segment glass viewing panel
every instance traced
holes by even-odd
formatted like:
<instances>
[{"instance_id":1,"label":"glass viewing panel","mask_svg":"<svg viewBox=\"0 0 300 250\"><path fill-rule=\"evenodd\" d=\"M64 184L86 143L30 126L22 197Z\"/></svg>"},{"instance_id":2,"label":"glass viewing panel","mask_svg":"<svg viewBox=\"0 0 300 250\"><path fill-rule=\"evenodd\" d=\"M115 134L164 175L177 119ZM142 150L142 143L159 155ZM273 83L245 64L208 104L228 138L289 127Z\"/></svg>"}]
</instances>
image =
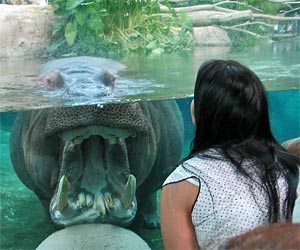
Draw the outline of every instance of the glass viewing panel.
<instances>
[{"instance_id":1,"label":"glass viewing panel","mask_svg":"<svg viewBox=\"0 0 300 250\"><path fill-rule=\"evenodd\" d=\"M193 95L193 89L198 68L204 62L211 59L234 59L247 66L259 76L268 92L270 107L271 126L276 138L280 143L288 139L300 136L300 62L299 15L300 1L294 1L287 5L285 1L265 1L263 10L258 7L252 10L257 16L267 14L274 17L266 20L258 20L255 28L247 30L249 36L244 33L237 46L236 41L239 37L238 33L230 35L231 43L225 46L215 45L195 47L190 51L185 52L173 49L172 53L163 53L158 49L146 55L139 53L129 53L119 57L113 56L114 61L124 64L126 68L114 73L115 79L114 91L99 95L95 86L85 87L89 85L71 86L53 91L45 89L45 83L41 82L40 70L43 65L51 60L44 56L30 57L0 57L0 206L1 221L0 230L0 249L35 249L41 241L56 230L53 225L47 213L34 193L24 185L14 171L10 155L10 139L12 127L16 115L25 111L49 111L53 108L72 107L86 105L96 105L98 109L105 108L107 104L117 105L126 103L154 105L159 102L173 101L177 103L183 118L184 128L184 143L181 158L188 154L194 131L191 121L189 108ZM76 8L87 8L91 3L98 2L114 5L115 22L122 20L117 18L118 10L124 12L124 3L156 2L154 1L104 1L67 0L58 3L66 2L69 9ZM152 249L163 249L160 230L141 229L140 234L147 242ZM175 1L169 0L171 5L179 4L183 5L213 5L218 8L218 4L225 1ZM0 21L3 14L8 15L3 11L14 7L5 4L12 1L0 1ZM92 16L103 15L108 18L109 9L105 12L94 12L95 8L91 8L84 11ZM71 70L64 75L64 79L69 79L69 74L84 71L86 65L77 64L76 72ZM239 6L231 6L237 11L253 1L228 1L238 2ZM7 16L4 23L0 29L0 33L9 30L10 20ZM95 18L84 28L89 29L101 24ZM56 59L76 56L77 53L67 54L56 54ZM263 39L250 35L262 30L265 30ZM238 30L248 23L241 21L237 26L231 25L233 29ZM222 26L230 34L229 24L220 22L217 26ZM78 55L83 56L84 47L78 46ZM84 19L79 19L82 13L77 15L78 23L84 23ZM138 33L132 33L129 40L137 37ZM189 23L183 15L182 19L185 25ZM14 51L14 48L3 48L3 50ZM105 68L114 71L110 64ZM82 77L83 83L91 81ZM91 65L92 70L96 69L98 65ZM124 20L129 18L125 10ZM70 47L76 52L76 45ZM49 5L57 1L49 0ZM148 24L144 18L143 26ZM174 143L173 137L168 144ZM91 56L99 57L99 55L89 54ZM286 18L279 21L278 17ZM154 46L151 42L148 47ZM167 1L159 1L163 4ZM110 91L110 87L104 90ZM111 131L104 129L107 133ZM91 144L96 143L91 140Z\"/></svg>"}]
</instances>

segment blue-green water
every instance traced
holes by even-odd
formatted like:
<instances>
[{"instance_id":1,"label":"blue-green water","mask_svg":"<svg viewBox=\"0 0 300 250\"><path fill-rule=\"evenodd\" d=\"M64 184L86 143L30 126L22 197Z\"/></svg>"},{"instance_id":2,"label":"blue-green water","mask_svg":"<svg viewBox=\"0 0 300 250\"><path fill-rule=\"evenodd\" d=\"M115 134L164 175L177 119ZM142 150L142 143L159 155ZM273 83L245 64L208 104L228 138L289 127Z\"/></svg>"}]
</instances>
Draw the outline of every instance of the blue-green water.
<instances>
[{"instance_id":1,"label":"blue-green water","mask_svg":"<svg viewBox=\"0 0 300 250\"><path fill-rule=\"evenodd\" d=\"M35 249L39 244L43 240L55 230L46 212L33 192L27 189L20 181L13 170L9 155L9 145L10 129L16 113L1 113L0 148L1 157L0 170L0 202L1 220L0 249ZM272 91L268 92L270 107L270 114L272 130L276 138L280 142L300 135L300 129L299 125L300 117L299 109L300 95L300 90L286 90L284 91ZM190 113L190 106L191 98L177 99L181 110L185 126L185 142L183 155L188 153L190 143L193 137L194 128L191 122ZM152 249L162 249L163 247L160 232L159 230L146 230L144 229L140 231L141 236L146 240Z\"/></svg>"},{"instance_id":2,"label":"blue-green water","mask_svg":"<svg viewBox=\"0 0 300 250\"><path fill-rule=\"evenodd\" d=\"M280 143L290 138L298 137L300 133L299 134L300 126L300 90L290 90L288 91L275 91L269 92L270 114L272 130L276 138Z\"/></svg>"}]
</instances>

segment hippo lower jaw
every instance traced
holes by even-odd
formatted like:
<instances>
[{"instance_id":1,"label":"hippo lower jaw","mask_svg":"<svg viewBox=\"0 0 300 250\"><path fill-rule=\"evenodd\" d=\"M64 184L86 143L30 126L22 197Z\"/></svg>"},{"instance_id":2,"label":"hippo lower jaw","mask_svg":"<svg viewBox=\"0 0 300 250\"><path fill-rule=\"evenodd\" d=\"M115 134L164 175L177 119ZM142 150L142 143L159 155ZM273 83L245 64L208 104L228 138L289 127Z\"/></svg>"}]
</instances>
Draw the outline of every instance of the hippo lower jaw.
<instances>
[{"instance_id":1,"label":"hippo lower jaw","mask_svg":"<svg viewBox=\"0 0 300 250\"><path fill-rule=\"evenodd\" d=\"M74 195L68 195L69 183L66 177L62 176L58 185L58 190L53 197L50 204L50 214L53 221L56 225L65 227L77 224L90 223L105 223L116 224L120 226L129 226L136 214L137 208L137 204L135 196L136 182L134 175L130 175L127 182L126 189L122 197L114 197L108 192L104 194L100 193L94 195L81 192L77 195L78 199L75 199Z\"/></svg>"},{"instance_id":2,"label":"hippo lower jaw","mask_svg":"<svg viewBox=\"0 0 300 250\"><path fill-rule=\"evenodd\" d=\"M58 184L50 203L50 215L54 223L60 227L86 223L107 223L116 224L120 226L128 226L135 217L137 209L137 204L135 196L136 186L136 178L130 173L126 147L124 145L124 139L133 134L128 131L119 129L97 126L90 126L70 130L62 133L60 137L65 141L64 146ZM116 150L119 155L114 155Z\"/></svg>"}]
</instances>

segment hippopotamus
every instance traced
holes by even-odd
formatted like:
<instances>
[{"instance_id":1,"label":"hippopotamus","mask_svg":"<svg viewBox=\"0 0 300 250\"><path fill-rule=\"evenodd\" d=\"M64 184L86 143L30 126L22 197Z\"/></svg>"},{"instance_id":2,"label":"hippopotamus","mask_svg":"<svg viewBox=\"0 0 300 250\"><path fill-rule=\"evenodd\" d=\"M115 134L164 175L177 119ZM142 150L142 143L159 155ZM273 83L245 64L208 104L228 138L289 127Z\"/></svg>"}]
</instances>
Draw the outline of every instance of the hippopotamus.
<instances>
[{"instance_id":1,"label":"hippopotamus","mask_svg":"<svg viewBox=\"0 0 300 250\"><path fill-rule=\"evenodd\" d=\"M21 181L36 194L41 202L48 211L52 221L58 227L67 227L71 225L89 223L107 223L125 227L131 227L141 222L141 218L154 218L148 215L155 213L155 207L151 201L164 180L176 166L181 156L183 141L183 123L180 110L175 100L166 100L162 101L118 103L109 103L102 105L91 105L67 107L56 107L47 109L24 111L17 114L11 131L10 148L10 154L14 169ZM159 226L159 222L146 221L146 225L152 225ZM68 71L68 77L72 78L72 71ZM59 72L55 67L51 71Z\"/></svg>"},{"instance_id":2,"label":"hippopotamus","mask_svg":"<svg viewBox=\"0 0 300 250\"><path fill-rule=\"evenodd\" d=\"M123 64L110 59L84 56L78 57L66 58L53 60L41 66L39 80L46 91L61 90L64 95L77 96L105 96L110 94L114 91L116 77L118 77L118 72L128 68Z\"/></svg>"}]
</instances>

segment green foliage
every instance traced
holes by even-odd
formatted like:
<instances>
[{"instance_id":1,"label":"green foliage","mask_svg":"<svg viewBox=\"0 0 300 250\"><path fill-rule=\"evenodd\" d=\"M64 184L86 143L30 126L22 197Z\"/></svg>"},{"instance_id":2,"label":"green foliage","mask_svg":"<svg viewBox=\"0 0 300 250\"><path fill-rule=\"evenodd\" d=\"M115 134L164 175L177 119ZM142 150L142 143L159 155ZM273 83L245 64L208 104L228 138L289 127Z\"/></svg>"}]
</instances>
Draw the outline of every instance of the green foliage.
<instances>
[{"instance_id":1,"label":"green foliage","mask_svg":"<svg viewBox=\"0 0 300 250\"><path fill-rule=\"evenodd\" d=\"M254 0L245 0L244 2L251 6L255 7L260 10L264 13L269 14L273 14L273 15L278 13L278 11L282 9L287 7L288 6L281 4L283 3L272 3L268 1Z\"/></svg>"},{"instance_id":2,"label":"green foliage","mask_svg":"<svg viewBox=\"0 0 300 250\"><path fill-rule=\"evenodd\" d=\"M244 33L237 31L232 30L228 30L228 36L229 36L232 43L232 46L231 46L233 50L239 51L252 46L255 44L256 40L256 38L245 33Z\"/></svg>"},{"instance_id":3,"label":"green foliage","mask_svg":"<svg viewBox=\"0 0 300 250\"><path fill-rule=\"evenodd\" d=\"M53 34L53 41L49 53L55 56L63 54L81 55L81 54L98 56L111 55L120 55L124 53L133 51L142 53L161 52L168 52L176 50L184 50L191 47L191 43L192 25L185 15L178 16L174 13L170 16L160 13L160 9L157 1L149 0L121 1L117 0L54 0L53 3L56 7L55 13L57 17Z\"/></svg>"}]
</instances>

